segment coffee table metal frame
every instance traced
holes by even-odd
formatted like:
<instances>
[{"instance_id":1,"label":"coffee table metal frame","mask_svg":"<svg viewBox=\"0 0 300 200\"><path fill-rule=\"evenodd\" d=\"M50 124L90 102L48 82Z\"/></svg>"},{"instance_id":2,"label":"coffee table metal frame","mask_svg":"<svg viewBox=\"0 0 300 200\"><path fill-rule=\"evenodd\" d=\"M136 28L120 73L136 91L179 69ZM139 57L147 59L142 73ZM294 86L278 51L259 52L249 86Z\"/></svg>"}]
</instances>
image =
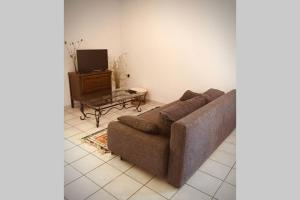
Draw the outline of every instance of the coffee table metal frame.
<instances>
[{"instance_id":1,"label":"coffee table metal frame","mask_svg":"<svg viewBox=\"0 0 300 200\"><path fill-rule=\"evenodd\" d=\"M82 102L80 102L80 110L83 116L79 116L81 120L85 120L87 118L91 118L87 115L91 115L95 116L96 124L97 129L99 126L100 117L107 114L107 113L113 109L119 109L117 110L127 109L135 107L138 112L140 112L142 111L140 106L142 102L142 98L144 95L145 94L141 94L137 93L137 94L130 96L125 96L124 99L116 100L115 102L109 101L102 105L93 105L88 103ZM84 106L86 106L94 110L94 113L86 112L84 110ZM137 105L129 105L133 100L138 101Z\"/></svg>"}]
</instances>

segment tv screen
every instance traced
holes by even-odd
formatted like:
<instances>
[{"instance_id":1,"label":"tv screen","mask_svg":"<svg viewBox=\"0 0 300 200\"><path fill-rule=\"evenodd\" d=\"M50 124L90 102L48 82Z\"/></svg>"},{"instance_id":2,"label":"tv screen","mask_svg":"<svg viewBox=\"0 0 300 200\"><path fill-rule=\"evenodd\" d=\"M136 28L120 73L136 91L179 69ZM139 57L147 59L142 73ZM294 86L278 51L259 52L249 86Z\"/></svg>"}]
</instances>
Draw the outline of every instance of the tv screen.
<instances>
[{"instance_id":1,"label":"tv screen","mask_svg":"<svg viewBox=\"0 0 300 200\"><path fill-rule=\"evenodd\" d=\"M81 73L87 73L95 71L103 71L107 70L108 66L108 58L107 49L84 49L80 50L77 50L77 54L78 72Z\"/></svg>"}]
</instances>

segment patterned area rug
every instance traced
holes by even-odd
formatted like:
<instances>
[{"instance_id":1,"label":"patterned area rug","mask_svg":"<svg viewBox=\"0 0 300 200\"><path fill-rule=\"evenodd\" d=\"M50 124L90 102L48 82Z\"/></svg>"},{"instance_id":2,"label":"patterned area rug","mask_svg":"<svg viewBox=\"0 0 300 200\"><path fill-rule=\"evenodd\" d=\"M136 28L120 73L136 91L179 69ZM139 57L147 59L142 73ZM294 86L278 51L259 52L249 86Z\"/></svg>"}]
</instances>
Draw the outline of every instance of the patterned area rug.
<instances>
[{"instance_id":1,"label":"patterned area rug","mask_svg":"<svg viewBox=\"0 0 300 200\"><path fill-rule=\"evenodd\" d=\"M102 130L86 136L82 138L81 137L82 142L88 143L88 144L92 145L98 149L101 153L106 154L104 153L109 153L110 151L107 146L107 128L106 128ZM144 113L148 112L158 107L159 106L156 106L139 114L140 115Z\"/></svg>"},{"instance_id":2,"label":"patterned area rug","mask_svg":"<svg viewBox=\"0 0 300 200\"><path fill-rule=\"evenodd\" d=\"M107 143L107 128L89 135L84 137L81 139L82 141L90 144L91 145L95 146L100 152L105 153L109 153L110 151L108 150Z\"/></svg>"}]
</instances>

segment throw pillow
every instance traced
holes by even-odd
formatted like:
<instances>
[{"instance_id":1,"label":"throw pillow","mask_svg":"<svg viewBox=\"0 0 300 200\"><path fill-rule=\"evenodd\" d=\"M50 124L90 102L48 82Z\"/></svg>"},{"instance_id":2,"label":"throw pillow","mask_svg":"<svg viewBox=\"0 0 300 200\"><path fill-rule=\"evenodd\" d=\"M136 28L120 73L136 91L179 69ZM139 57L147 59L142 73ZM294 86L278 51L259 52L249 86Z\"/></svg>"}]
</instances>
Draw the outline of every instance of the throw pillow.
<instances>
[{"instance_id":1,"label":"throw pillow","mask_svg":"<svg viewBox=\"0 0 300 200\"><path fill-rule=\"evenodd\" d=\"M194 97L198 96L202 96L202 94L193 92L194 91L188 90L184 92L184 93L179 100L181 101L185 101Z\"/></svg>"},{"instance_id":2,"label":"throw pillow","mask_svg":"<svg viewBox=\"0 0 300 200\"><path fill-rule=\"evenodd\" d=\"M122 123L126 125L141 131L144 132L154 134L158 134L159 132L157 125L144 119L140 117L136 116L125 115L125 116L118 117L118 120Z\"/></svg>"},{"instance_id":3,"label":"throw pillow","mask_svg":"<svg viewBox=\"0 0 300 200\"><path fill-rule=\"evenodd\" d=\"M170 120L174 122L187 115L206 104L206 101L204 97L200 96L195 96L197 97L194 97L185 101L180 101L173 105L166 108L161 111L160 110L160 114L162 115L162 117Z\"/></svg>"},{"instance_id":4,"label":"throw pillow","mask_svg":"<svg viewBox=\"0 0 300 200\"><path fill-rule=\"evenodd\" d=\"M211 89L208 89L205 93L204 91L203 95L208 103L209 102L210 102L221 96L225 94L224 92L217 89L209 88Z\"/></svg>"}]
</instances>

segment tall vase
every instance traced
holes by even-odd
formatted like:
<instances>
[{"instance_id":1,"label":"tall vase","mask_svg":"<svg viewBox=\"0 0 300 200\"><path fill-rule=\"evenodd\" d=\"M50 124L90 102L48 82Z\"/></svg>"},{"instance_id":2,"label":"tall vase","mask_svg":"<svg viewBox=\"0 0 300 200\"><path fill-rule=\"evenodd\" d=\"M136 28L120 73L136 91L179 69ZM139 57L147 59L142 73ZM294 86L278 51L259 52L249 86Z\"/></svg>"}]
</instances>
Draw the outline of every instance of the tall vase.
<instances>
[{"instance_id":1,"label":"tall vase","mask_svg":"<svg viewBox=\"0 0 300 200\"><path fill-rule=\"evenodd\" d=\"M116 64L114 64L113 73L115 85L115 88L118 89L120 88L120 74L116 66Z\"/></svg>"}]
</instances>

